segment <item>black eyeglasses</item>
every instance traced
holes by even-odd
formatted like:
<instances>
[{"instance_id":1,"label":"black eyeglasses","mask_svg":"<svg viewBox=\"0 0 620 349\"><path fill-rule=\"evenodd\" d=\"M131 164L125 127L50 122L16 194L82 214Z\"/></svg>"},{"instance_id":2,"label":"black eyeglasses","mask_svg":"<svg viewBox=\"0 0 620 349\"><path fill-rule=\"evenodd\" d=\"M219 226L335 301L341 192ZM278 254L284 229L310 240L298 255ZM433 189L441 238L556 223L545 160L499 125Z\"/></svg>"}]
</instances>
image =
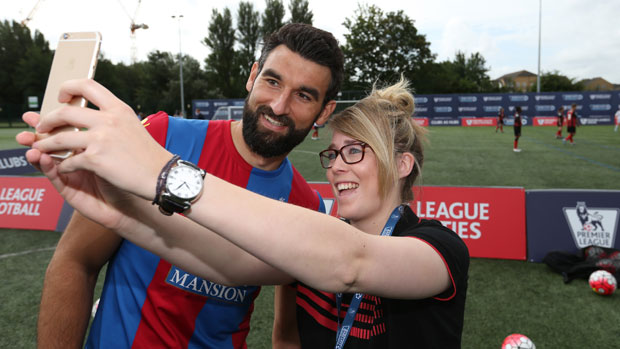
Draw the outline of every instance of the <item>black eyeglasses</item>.
<instances>
[{"instance_id":1,"label":"black eyeglasses","mask_svg":"<svg viewBox=\"0 0 620 349\"><path fill-rule=\"evenodd\" d=\"M332 167L339 154L341 156L343 161L348 164L354 164L359 162L363 160L365 152L365 149L368 145L365 143L360 142L346 145L342 147L338 150L334 149L327 149L319 153L320 161L323 168L328 169Z\"/></svg>"}]
</instances>

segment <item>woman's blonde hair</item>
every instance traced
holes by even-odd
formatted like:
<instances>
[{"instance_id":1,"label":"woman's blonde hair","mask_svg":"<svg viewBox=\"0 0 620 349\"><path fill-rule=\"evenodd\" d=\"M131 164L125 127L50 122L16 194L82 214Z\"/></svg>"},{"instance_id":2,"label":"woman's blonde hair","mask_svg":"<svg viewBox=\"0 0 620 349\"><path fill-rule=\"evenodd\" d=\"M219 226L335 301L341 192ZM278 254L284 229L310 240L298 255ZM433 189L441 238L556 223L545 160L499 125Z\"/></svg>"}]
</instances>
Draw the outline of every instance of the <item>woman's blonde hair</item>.
<instances>
[{"instance_id":1,"label":"woman's blonde hair","mask_svg":"<svg viewBox=\"0 0 620 349\"><path fill-rule=\"evenodd\" d=\"M398 182L398 172L395 158L401 153L409 152L414 156L415 162L411 173L405 178L403 187L401 189L401 199L404 204L413 200L412 187L415 181L421 174L421 170L424 158L423 152L426 130L415 122L412 117L415 109L413 95L409 89L409 82L401 76L400 81L393 85L379 89L374 85L370 94L355 104L334 115L329 124L332 130L367 144L371 147L377 158L380 195L384 198L388 195L390 188Z\"/></svg>"}]
</instances>

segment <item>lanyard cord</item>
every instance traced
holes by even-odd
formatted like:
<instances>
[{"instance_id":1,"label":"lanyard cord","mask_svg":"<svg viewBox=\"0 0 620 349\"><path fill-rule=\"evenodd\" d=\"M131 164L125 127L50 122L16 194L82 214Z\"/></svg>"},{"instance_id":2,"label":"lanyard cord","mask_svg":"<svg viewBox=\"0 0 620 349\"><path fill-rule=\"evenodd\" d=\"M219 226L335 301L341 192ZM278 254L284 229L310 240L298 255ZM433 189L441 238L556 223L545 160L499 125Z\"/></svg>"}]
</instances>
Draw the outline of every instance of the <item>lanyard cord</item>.
<instances>
[{"instance_id":1,"label":"lanyard cord","mask_svg":"<svg viewBox=\"0 0 620 349\"><path fill-rule=\"evenodd\" d=\"M340 311L342 300L342 293L336 293L337 316L338 324L336 335L336 340L335 349L342 349L347 340L354 321L355 316L361 303L363 297L363 293L355 293L352 299L348 310L341 326L340 321ZM398 206L393 211L385 225L380 236L391 236L392 233L396 224L400 218L402 213L402 206Z\"/></svg>"}]
</instances>

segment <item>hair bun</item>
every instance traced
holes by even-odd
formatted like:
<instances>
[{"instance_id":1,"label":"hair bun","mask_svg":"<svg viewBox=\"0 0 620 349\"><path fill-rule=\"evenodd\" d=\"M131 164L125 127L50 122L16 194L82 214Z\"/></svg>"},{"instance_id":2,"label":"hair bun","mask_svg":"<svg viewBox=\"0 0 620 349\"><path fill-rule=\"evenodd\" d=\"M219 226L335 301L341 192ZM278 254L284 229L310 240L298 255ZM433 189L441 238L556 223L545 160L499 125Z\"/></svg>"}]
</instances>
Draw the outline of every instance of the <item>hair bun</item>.
<instances>
[{"instance_id":1,"label":"hair bun","mask_svg":"<svg viewBox=\"0 0 620 349\"><path fill-rule=\"evenodd\" d=\"M413 116L415 109L414 97L409 89L409 82L405 78L401 77L400 81L394 84L381 89L375 89L373 93L376 97L387 101L391 104L391 108L395 108L409 116Z\"/></svg>"}]
</instances>

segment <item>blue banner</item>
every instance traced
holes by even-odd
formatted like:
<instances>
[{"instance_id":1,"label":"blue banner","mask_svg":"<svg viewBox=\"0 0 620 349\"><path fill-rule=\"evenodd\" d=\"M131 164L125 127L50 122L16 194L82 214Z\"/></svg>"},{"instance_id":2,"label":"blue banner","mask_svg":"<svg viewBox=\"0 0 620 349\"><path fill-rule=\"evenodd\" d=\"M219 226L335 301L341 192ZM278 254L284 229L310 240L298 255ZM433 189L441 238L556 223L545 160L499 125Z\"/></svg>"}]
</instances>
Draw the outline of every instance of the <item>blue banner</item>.
<instances>
[{"instance_id":1,"label":"blue banner","mask_svg":"<svg viewBox=\"0 0 620 349\"><path fill-rule=\"evenodd\" d=\"M595 245L620 249L620 241L618 237L620 212L620 191L570 190L527 190L526 195L526 205L528 260L539 263L550 251L562 251L572 253L576 253L581 249L590 245Z\"/></svg>"},{"instance_id":2,"label":"blue banner","mask_svg":"<svg viewBox=\"0 0 620 349\"><path fill-rule=\"evenodd\" d=\"M188 118L199 119L205 119L209 120L213 118L213 114L214 115L218 108L222 107L231 106L243 106L245 99L201 99L199 100L192 100L192 105L191 118L188 114Z\"/></svg>"},{"instance_id":3,"label":"blue banner","mask_svg":"<svg viewBox=\"0 0 620 349\"><path fill-rule=\"evenodd\" d=\"M564 106L565 111L569 110L572 103L577 104L577 112L582 125L613 125L615 112L620 108L620 91L577 91L573 92L544 92L539 94L534 92L514 93L441 94L415 95L416 110L414 116L429 118L429 125L456 126L461 126L460 118L481 117L497 117L500 108L504 108L506 118L505 125L511 125L516 106L521 106L524 125L530 125L534 117L556 116L557 110L560 106ZM244 99L205 99L192 101L192 118L211 119L217 108L227 106L244 106Z\"/></svg>"},{"instance_id":4,"label":"blue banner","mask_svg":"<svg viewBox=\"0 0 620 349\"><path fill-rule=\"evenodd\" d=\"M504 108L507 125L511 125L516 106L521 106L524 125L531 125L530 119L535 117L556 116L558 107L563 106L566 111L570 109L572 103L577 104L577 112L583 125L613 124L613 116L620 107L620 91L607 91L601 92L583 91L575 92L546 92L538 94L534 92L514 93L498 93L415 95L416 109L415 116L429 118L429 125L460 125L460 119L467 117L497 117L500 108Z\"/></svg>"},{"instance_id":5,"label":"blue banner","mask_svg":"<svg viewBox=\"0 0 620 349\"><path fill-rule=\"evenodd\" d=\"M28 174L32 173L39 172L38 170L28 163L26 159L25 154L28 148L18 148L20 149L0 150L0 176L10 176Z\"/></svg>"}]
</instances>

